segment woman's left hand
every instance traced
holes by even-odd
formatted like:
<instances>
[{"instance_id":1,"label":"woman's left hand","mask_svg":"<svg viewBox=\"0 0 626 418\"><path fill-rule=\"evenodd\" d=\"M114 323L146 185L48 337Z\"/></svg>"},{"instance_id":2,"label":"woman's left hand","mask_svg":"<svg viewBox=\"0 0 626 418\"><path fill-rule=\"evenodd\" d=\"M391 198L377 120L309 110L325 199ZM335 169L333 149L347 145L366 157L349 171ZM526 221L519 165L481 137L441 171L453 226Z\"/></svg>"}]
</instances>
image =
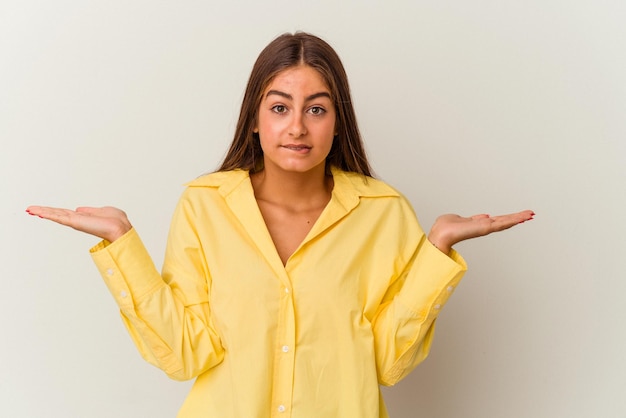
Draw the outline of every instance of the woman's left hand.
<instances>
[{"instance_id":1,"label":"woman's left hand","mask_svg":"<svg viewBox=\"0 0 626 418\"><path fill-rule=\"evenodd\" d=\"M451 250L452 246L459 242L469 239L483 236L508 229L514 226L533 219L535 213L529 209L521 212L505 215L495 216L491 216L484 214L467 217L463 217L453 214L449 214L443 215L437 218L428 235L429 241L444 253L448 254Z\"/></svg>"}]
</instances>

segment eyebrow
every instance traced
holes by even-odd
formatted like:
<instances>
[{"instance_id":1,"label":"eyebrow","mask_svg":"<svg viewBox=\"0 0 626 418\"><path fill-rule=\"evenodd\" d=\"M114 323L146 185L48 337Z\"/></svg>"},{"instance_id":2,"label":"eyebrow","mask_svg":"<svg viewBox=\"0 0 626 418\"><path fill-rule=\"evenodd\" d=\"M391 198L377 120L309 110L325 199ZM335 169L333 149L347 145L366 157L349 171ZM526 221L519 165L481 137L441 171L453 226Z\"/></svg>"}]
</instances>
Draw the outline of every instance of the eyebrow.
<instances>
[{"instance_id":1,"label":"eyebrow","mask_svg":"<svg viewBox=\"0 0 626 418\"><path fill-rule=\"evenodd\" d=\"M271 95L277 95L285 98L289 100L293 100L293 96L287 93L277 90L269 90L266 95L267 98ZM326 97L330 99L332 98L328 92L319 92L308 96L305 98L305 102L307 102L315 99L319 97Z\"/></svg>"}]
</instances>

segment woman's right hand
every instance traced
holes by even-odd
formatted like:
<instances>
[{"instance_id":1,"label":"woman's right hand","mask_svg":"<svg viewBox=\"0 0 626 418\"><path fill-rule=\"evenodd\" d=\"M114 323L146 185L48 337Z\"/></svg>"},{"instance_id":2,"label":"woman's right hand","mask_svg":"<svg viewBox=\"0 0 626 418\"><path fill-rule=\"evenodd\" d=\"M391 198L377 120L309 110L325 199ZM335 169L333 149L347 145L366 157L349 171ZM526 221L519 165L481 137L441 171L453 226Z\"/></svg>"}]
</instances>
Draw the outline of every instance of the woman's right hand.
<instances>
[{"instance_id":1,"label":"woman's right hand","mask_svg":"<svg viewBox=\"0 0 626 418\"><path fill-rule=\"evenodd\" d=\"M25 211L31 215L52 221L112 242L128 232L132 227L126 215L122 210L112 207L103 207L99 208L87 207L80 207L75 210L40 206L30 206Z\"/></svg>"}]
</instances>

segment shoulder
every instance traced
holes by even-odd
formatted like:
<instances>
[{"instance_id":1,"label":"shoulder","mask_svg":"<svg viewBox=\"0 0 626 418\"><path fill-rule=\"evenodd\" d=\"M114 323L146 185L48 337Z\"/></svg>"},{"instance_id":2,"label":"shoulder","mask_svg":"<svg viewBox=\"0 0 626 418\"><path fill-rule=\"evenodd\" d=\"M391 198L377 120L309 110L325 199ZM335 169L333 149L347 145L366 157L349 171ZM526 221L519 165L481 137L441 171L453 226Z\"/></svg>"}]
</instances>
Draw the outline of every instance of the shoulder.
<instances>
[{"instance_id":1,"label":"shoulder","mask_svg":"<svg viewBox=\"0 0 626 418\"><path fill-rule=\"evenodd\" d=\"M231 171L225 171L209 173L198 177L184 184L185 187L181 194L178 201L176 213L185 213L183 217L196 216L217 216L225 210L228 201L232 200L231 198L247 201L254 196L249 179L248 171L240 170L233 170Z\"/></svg>"},{"instance_id":2,"label":"shoulder","mask_svg":"<svg viewBox=\"0 0 626 418\"><path fill-rule=\"evenodd\" d=\"M227 196L237 189L242 189L247 191L251 190L251 186L249 172L246 170L235 169L237 170L215 172L201 176L185 184L186 187L185 194L198 194L205 195L207 191L213 191L223 197Z\"/></svg>"},{"instance_id":3,"label":"shoulder","mask_svg":"<svg viewBox=\"0 0 626 418\"><path fill-rule=\"evenodd\" d=\"M212 204L216 202L224 200L236 190L243 190L247 192L251 188L248 171L240 170L215 172L203 175L184 184L185 187L179 200L179 204L183 205L198 206L203 206Z\"/></svg>"},{"instance_id":4,"label":"shoulder","mask_svg":"<svg viewBox=\"0 0 626 418\"><path fill-rule=\"evenodd\" d=\"M394 188L383 181L367 176L361 174L333 169L332 171L335 184L335 191L342 193L351 193L361 197L378 197L403 198L402 194Z\"/></svg>"},{"instance_id":5,"label":"shoulder","mask_svg":"<svg viewBox=\"0 0 626 418\"><path fill-rule=\"evenodd\" d=\"M333 173L335 184L333 193L345 207L351 207L358 206L363 210L383 211L391 216L398 216L403 219L408 219L415 218L414 210L408 199L400 192L392 186L381 180L355 173L347 172L333 169Z\"/></svg>"},{"instance_id":6,"label":"shoulder","mask_svg":"<svg viewBox=\"0 0 626 418\"><path fill-rule=\"evenodd\" d=\"M249 174L248 171L242 170L232 170L230 171L219 171L203 175L185 184L186 188L205 187L211 187L215 188L226 187L230 185L237 185L249 178Z\"/></svg>"},{"instance_id":7,"label":"shoulder","mask_svg":"<svg viewBox=\"0 0 626 418\"><path fill-rule=\"evenodd\" d=\"M417 245L415 240L419 240L424 234L413 207L407 198L399 191L384 181L354 173L339 171L333 171L335 182L335 188L333 192L339 203L350 211L350 218L357 225L361 225L364 231L372 231L373 235L378 242L384 242L390 245L397 245L401 248Z\"/></svg>"}]
</instances>

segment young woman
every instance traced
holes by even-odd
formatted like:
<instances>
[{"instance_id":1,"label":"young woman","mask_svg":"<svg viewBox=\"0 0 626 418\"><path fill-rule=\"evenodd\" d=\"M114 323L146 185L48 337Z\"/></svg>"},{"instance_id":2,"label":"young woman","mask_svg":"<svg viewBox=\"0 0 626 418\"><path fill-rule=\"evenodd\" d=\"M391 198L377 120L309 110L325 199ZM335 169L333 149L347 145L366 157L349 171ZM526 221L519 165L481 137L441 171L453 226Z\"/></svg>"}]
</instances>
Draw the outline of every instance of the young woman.
<instances>
[{"instance_id":1,"label":"young woman","mask_svg":"<svg viewBox=\"0 0 626 418\"><path fill-rule=\"evenodd\" d=\"M378 385L395 385L429 354L436 317L466 270L465 262L451 247L458 242L512 227L533 217L531 210L504 216L479 215L468 218L452 215L439 216L428 235L423 233L407 200L393 188L371 177L353 109L346 75L337 54L327 43L307 33L281 35L260 53L250 76L233 142L220 170L188 183L173 217L163 269L160 275L124 212L113 207L66 209L32 206L28 212L104 239L90 251L119 307L125 324L143 357L175 379L197 379L178 417L323 417L370 418L387 416Z\"/></svg>"}]
</instances>

